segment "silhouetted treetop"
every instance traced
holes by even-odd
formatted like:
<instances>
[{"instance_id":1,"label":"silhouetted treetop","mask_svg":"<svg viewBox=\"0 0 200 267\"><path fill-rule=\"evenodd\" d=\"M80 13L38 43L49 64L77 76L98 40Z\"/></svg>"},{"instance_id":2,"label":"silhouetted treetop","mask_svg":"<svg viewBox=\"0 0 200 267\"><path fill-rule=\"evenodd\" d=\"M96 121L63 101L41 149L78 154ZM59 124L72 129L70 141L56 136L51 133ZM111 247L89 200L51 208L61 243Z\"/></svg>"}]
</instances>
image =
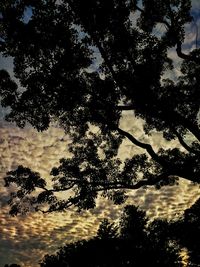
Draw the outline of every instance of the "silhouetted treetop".
<instances>
[{"instance_id":1,"label":"silhouetted treetop","mask_svg":"<svg viewBox=\"0 0 200 267\"><path fill-rule=\"evenodd\" d=\"M178 222L175 225L176 232L177 238L178 238L181 245L187 248L189 266L199 266L200 264L200 253L199 255L200 247L200 238L199 240L200 232L200 199L198 199L191 207L186 210L185 209L184 215L182 221Z\"/></svg>"},{"instance_id":2,"label":"silhouetted treetop","mask_svg":"<svg viewBox=\"0 0 200 267\"><path fill-rule=\"evenodd\" d=\"M173 240L167 233L167 231L162 232L162 227L160 227L162 223L168 228L168 223L164 221L159 221L155 220L153 224L158 226L154 227L147 226L148 219L145 214L146 213L131 205L125 207L125 208L120 219L119 225L113 223L109 223L107 219L102 222L97 233L97 237L88 240L84 240L73 243L67 244L59 249L55 255L46 255L40 264L41 267L66 266L72 267L75 266L108 267L106 266L112 267L133 266L137 267L146 266L162 266L169 267L182 266L180 257L179 256L180 251L178 246L170 244ZM110 233L110 226L119 228L120 234L117 236ZM101 228L101 233L99 237L99 231Z\"/></svg>"},{"instance_id":3,"label":"silhouetted treetop","mask_svg":"<svg viewBox=\"0 0 200 267\"><path fill-rule=\"evenodd\" d=\"M127 239L131 239L135 242L138 243L142 243L144 240L146 236L145 230L147 222L147 218L145 212L141 210L140 211L137 207L130 205L129 205L124 208L124 211L120 221L120 233L121 237Z\"/></svg>"},{"instance_id":4,"label":"silhouetted treetop","mask_svg":"<svg viewBox=\"0 0 200 267\"><path fill-rule=\"evenodd\" d=\"M9 172L6 178L6 187L12 182L18 185L19 191L13 194L10 202L13 214L29 210L29 205L44 212L64 210L73 204L80 209L95 207L95 200L99 193L119 204L126 200L125 190L154 185L158 188L165 185L173 185L179 177L199 183L199 173L200 133L198 119L200 98L199 91L199 77L200 49L195 49L187 55L182 52L185 35L184 25L193 21L190 13L191 5L190 0L168 0L164 1L144 0L140 3L134 0L86 1L79 0L39 1L32 0L24 1L9 0L0 2L0 52L5 56L12 56L14 65L14 77L10 76L6 70L0 70L0 92L2 105L11 107L6 119L23 128L27 122L40 131L47 129L52 121L59 123L70 137L72 142L69 148L73 158L61 159L59 167L52 169L53 185L51 189L46 187L44 178L23 166ZM155 151L152 146L123 129L120 122L126 112L144 120L144 132L150 136L152 130L161 131L166 140L176 139L179 143L179 148ZM176 81L163 79L164 75L169 69L174 70L173 62L168 58L168 51L172 48L176 49L177 56L183 60L180 77ZM117 158L120 146L126 138L134 145L142 149L145 153L136 155L122 162ZM73 192L71 196L63 200L59 199L55 193L61 191ZM159 24L165 29L158 34L156 30ZM31 193L37 188L38 195ZM189 133L191 142L186 141Z\"/></svg>"},{"instance_id":5,"label":"silhouetted treetop","mask_svg":"<svg viewBox=\"0 0 200 267\"><path fill-rule=\"evenodd\" d=\"M113 223L109 222L109 220L108 219L104 219L99 226L97 233L97 238L100 239L106 239L117 238L118 236L118 227Z\"/></svg>"}]
</instances>

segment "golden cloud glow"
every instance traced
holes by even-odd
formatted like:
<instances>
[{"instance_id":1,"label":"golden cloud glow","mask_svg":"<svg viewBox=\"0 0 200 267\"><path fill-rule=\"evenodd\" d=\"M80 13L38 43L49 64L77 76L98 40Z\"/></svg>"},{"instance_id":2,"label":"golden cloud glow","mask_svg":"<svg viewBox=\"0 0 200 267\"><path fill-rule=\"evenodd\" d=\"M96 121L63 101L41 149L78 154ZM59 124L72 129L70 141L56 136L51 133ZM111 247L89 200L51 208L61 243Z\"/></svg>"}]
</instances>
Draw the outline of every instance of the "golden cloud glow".
<instances>
[{"instance_id":1,"label":"golden cloud glow","mask_svg":"<svg viewBox=\"0 0 200 267\"><path fill-rule=\"evenodd\" d=\"M7 192L5 188L1 186L0 234L0 255L4 255L0 260L1 265L14 262L19 263L23 266L37 266L38 260L45 254L55 252L56 249L67 242L94 236L101 220L106 217L115 220L119 218L122 207L115 206L111 203L99 198L97 208L79 213L74 213L72 209L64 213L57 213L45 215L31 213L26 216L12 217L8 216L8 208L5 203L7 198ZM0 174L1 178L0 182L3 186L3 177L7 171L17 167L19 165L23 165L31 168L35 171L39 171L43 177L49 178L49 172L53 166L58 165L60 158L69 155L67 148L70 140L61 129L53 127L42 133L38 133L32 129L28 128L23 130L13 127L3 126L0 130L0 159L1 165ZM171 187L165 187L158 191L152 188L144 189L140 189L134 192L130 192L130 197L128 203L138 205L147 211L148 215L155 217L159 216L171 218L180 215L184 209L191 205L197 199L199 192L199 187L183 180L179 185ZM128 116L121 125L128 130L133 131L136 136L141 140L145 140L145 136L141 129L141 122L134 123L134 129L128 129L128 125L133 125L129 120ZM157 151L158 147L177 146L176 142L166 143L160 134L156 134L151 141ZM130 155L140 152L135 148L126 140L120 150L120 155L122 158L127 156L127 150Z\"/></svg>"}]
</instances>

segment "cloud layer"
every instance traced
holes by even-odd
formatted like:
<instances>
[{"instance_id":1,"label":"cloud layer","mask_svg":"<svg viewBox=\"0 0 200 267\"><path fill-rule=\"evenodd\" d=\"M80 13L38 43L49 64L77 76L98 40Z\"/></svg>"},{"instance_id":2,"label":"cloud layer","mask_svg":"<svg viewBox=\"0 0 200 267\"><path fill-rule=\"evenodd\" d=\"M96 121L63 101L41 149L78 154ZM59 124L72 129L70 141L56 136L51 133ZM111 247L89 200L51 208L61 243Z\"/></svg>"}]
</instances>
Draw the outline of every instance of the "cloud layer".
<instances>
[{"instance_id":1,"label":"cloud layer","mask_svg":"<svg viewBox=\"0 0 200 267\"><path fill-rule=\"evenodd\" d=\"M61 129L52 127L47 131L42 133L38 133L32 129L27 128L23 130L5 125L0 128L0 160L1 164L0 173L1 192L0 231L0 255L4 255L0 260L0 265L14 262L19 263L23 266L30 266L35 267L44 254L53 252L64 243L93 236L95 234L100 221L106 217L116 221L119 218L122 208L100 198L98 202L97 208L86 212L75 213L72 209L65 213L59 213L46 215L36 214L28 214L27 216L11 217L8 214L8 208L5 203L7 199L7 192L3 185L3 177L7 171L15 168L19 165L23 165L31 168L35 171L39 171L43 177L49 178L49 172L53 166L58 165L60 158L68 155L67 148L70 140ZM183 210L192 204L198 198L199 188L185 181L180 181L179 185L171 187L165 187L158 191L152 188L146 189L140 189L134 192L130 192L130 197L127 203L138 205L145 210L150 217L162 217L173 218L181 214ZM145 136L141 129L141 122L136 120L134 124L129 115L124 116L122 126L129 131L133 131L140 140L145 140ZM128 152L130 156L139 151L127 141L125 141L120 151L120 156L124 159ZM158 132L151 141L152 145L157 149L162 146L166 147L176 145L176 142L168 144L164 141ZM129 125L135 125L132 129Z\"/></svg>"},{"instance_id":2,"label":"cloud layer","mask_svg":"<svg viewBox=\"0 0 200 267\"><path fill-rule=\"evenodd\" d=\"M34 267L38 266L38 261L47 253L53 253L59 247L68 242L88 237L95 235L99 222L106 217L116 221L121 213L122 208L100 198L97 207L93 210L75 213L72 209L65 213L59 213L46 215L36 214L28 214L27 216L11 217L8 214L8 208L6 204L8 192L3 186L3 178L8 170L14 169L19 165L23 165L31 168L35 171L39 171L43 177L49 178L49 172L53 166L57 165L60 158L68 155L67 148L70 141L63 131L59 128L51 127L47 132L39 133L29 128L22 130L10 125L5 124L2 120L6 111L0 108L0 208L0 265L3 266L7 263L17 263L27 267ZM130 192L130 196L127 203L137 205L144 209L151 218L156 217L165 217L170 219L181 215L184 209L192 205L198 197L200 191L198 186L193 185L189 182L181 179L178 185L171 187L165 187L158 191L152 188L140 189L134 192ZM195 48L198 29L200 22L199 16L200 10L199 0L192 0L193 9L192 13L195 23L191 26L186 27L186 36L183 48L183 51L187 53ZM142 125L141 121L132 121L127 111L121 124L122 128L131 132L142 141L147 141L142 129ZM165 148L178 146L175 141L169 143L165 141L160 133L154 133L153 137L150 142L156 151L161 147ZM180 75L180 70L181 60L179 60L174 49L169 51L169 57L174 60L175 70L166 74L166 76L175 79ZM122 159L126 157L142 151L134 147L128 140L124 141L119 154ZM12 58L6 59L0 56L0 67L8 70L13 75ZM101 61L98 53L96 53L97 62ZM98 67L94 61L93 70ZM163 31L160 26L158 30Z\"/></svg>"}]
</instances>

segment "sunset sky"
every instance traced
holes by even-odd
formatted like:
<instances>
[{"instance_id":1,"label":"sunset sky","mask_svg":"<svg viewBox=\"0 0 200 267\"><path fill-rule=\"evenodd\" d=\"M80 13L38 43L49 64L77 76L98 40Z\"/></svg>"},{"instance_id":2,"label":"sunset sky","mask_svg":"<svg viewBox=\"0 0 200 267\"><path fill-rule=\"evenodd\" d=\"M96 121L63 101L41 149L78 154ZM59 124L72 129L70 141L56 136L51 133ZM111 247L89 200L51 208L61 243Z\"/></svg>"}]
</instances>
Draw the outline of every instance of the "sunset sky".
<instances>
[{"instance_id":1,"label":"sunset sky","mask_svg":"<svg viewBox=\"0 0 200 267\"><path fill-rule=\"evenodd\" d=\"M81 239L95 235L97 229L100 221L104 218L118 219L122 210L122 206L116 206L103 199L99 199L97 207L95 209L78 213L72 210L62 213L54 213L46 215L30 213L25 216L11 217L8 213L8 207L6 203L8 198L8 189L3 187L3 178L7 171L14 169L19 165L30 167L32 170L40 172L42 177L49 178L49 172L53 166L59 165L59 159L69 155L68 150L69 139L62 129L52 126L46 131L39 133L35 130L29 127L23 129L19 129L14 125L6 123L3 118L6 111L0 108L0 193L0 203L1 207L0 212L0 267L6 264L16 263L28 267L37 267L39 261L45 254L54 252L61 246L68 242ZM199 196L200 190L199 186L191 184L190 182L184 180L180 180L178 185L171 187L165 187L158 191L152 188L144 189L140 189L134 192L130 192L130 197L127 203L138 205L145 210L150 217L173 218L182 214L183 210L192 205ZM196 25L199 25L199 38L200 36L200 0L193 0L192 14L196 23L186 27L186 39L184 45L185 52L192 50L196 44ZM147 140L142 130L142 121L135 120L130 116L128 112L125 112L120 126L142 140ZM160 133L153 133L150 142L156 151L158 148L177 147L177 141L166 142ZM124 141L120 150L120 158L140 152L128 141ZM174 50L169 50L169 56L174 60L176 67L175 72L166 74L166 76L175 78L179 73L180 62L177 58ZM4 68L8 70L12 73L12 58L0 58L0 68ZM157 30L162 32L162 26Z\"/></svg>"}]
</instances>

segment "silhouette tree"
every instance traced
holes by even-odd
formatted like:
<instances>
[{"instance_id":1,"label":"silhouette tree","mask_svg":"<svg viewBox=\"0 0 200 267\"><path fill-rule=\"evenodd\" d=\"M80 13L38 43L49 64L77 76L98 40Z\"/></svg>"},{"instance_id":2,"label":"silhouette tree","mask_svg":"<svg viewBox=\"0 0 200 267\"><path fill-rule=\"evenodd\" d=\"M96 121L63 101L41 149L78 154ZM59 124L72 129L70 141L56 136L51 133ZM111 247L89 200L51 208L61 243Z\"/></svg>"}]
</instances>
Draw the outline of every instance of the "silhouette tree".
<instances>
[{"instance_id":1,"label":"silhouette tree","mask_svg":"<svg viewBox=\"0 0 200 267\"><path fill-rule=\"evenodd\" d=\"M26 0L10 0L0 2L0 52L5 56L12 56L14 65L14 79L4 70L0 70L0 85L1 105L10 107L10 113L5 118L23 128L27 122L40 131L47 129L52 121L63 127L71 139L70 151L73 157L60 160L60 166L52 169L51 173L53 182L52 188L47 187L45 179L38 174L22 166L9 172L5 179L5 186L15 183L19 189L11 194L11 214L23 213L33 209L47 212L64 210L71 206L81 209L92 208L99 193L119 204L126 200L126 189L135 190L144 186L156 186L173 185L179 177L195 182L199 182L200 131L198 122L199 102L199 77L200 49L195 49L187 55L181 51L185 36L184 25L192 21L190 0L143 0L140 6L137 0L84 1L80 0ZM120 122L126 112L131 116L143 119L144 130L147 136L151 136L151 130L161 131L166 140L176 139L180 144L177 148L156 151L149 142L135 138L134 133L124 130ZM174 69L173 63L168 57L168 51L171 47L175 49L177 55L182 61L181 74L177 81L164 80L163 76L167 70ZM134 145L145 152L128 158L122 163L118 157L119 147L126 138ZM54 193L69 191L64 200ZM158 34L156 30L160 24L165 28Z\"/></svg>"},{"instance_id":2,"label":"silhouette tree","mask_svg":"<svg viewBox=\"0 0 200 267\"><path fill-rule=\"evenodd\" d=\"M148 237L150 241L150 246L149 255L151 255L151 257L156 258L158 262L163 263L159 266L162 266L164 263L168 266L175 264L177 265L175 266L183 266L181 253L183 246L181 246L178 239L174 229L174 222L169 222L165 220L157 219L150 223L149 223L147 231Z\"/></svg>"},{"instance_id":3,"label":"silhouette tree","mask_svg":"<svg viewBox=\"0 0 200 267\"><path fill-rule=\"evenodd\" d=\"M141 210L135 206L129 205L124 208L123 213L120 220L120 238L123 240L128 241L125 246L126 256L128 260L125 262L129 262L131 267L132 266L181 266L181 260L179 256L180 252L180 248L176 240L176 236L170 235L171 228L171 224L166 221L156 219L152 222L149 222L149 218L147 217L145 212Z\"/></svg>"},{"instance_id":4,"label":"silhouette tree","mask_svg":"<svg viewBox=\"0 0 200 267\"><path fill-rule=\"evenodd\" d=\"M104 219L101 223L97 232L97 238L100 239L107 239L116 238L118 235L118 228L114 223L110 223L108 219Z\"/></svg>"},{"instance_id":5,"label":"silhouette tree","mask_svg":"<svg viewBox=\"0 0 200 267\"><path fill-rule=\"evenodd\" d=\"M122 238L126 239L130 239L135 240L136 244L138 242L142 242L143 239L146 238L146 232L145 232L147 220L146 214L144 211L140 210L136 207L131 205L129 205L124 208L124 211L120 221L120 234Z\"/></svg>"},{"instance_id":6,"label":"silhouette tree","mask_svg":"<svg viewBox=\"0 0 200 267\"><path fill-rule=\"evenodd\" d=\"M164 266L169 267L182 266L179 256L179 251L177 247L171 247L168 243L164 243L161 239L165 240L170 237L166 235L166 231L162 232L163 225L168 226L164 221L161 228L161 221L158 222L154 221L154 228L152 225L148 227L146 214L134 206L126 206L120 220L119 229L121 234L117 237L114 234L111 238L110 232L106 231L109 225L109 230L111 225L107 220L103 221L99 227L99 229L102 229L102 225L106 225L106 230L104 233L103 238L99 238L99 230L96 237L92 239L79 241L75 243L68 244L60 249L55 255L46 255L41 262L41 267L62 266L94 266L104 267L109 266L133 266L137 267L144 266ZM141 247L141 241L139 238L140 233L140 238L144 241ZM144 240L144 233L146 233L145 238L147 240ZM152 236L156 234L156 239ZM112 228L115 226L112 223ZM138 222L141 220L140 225ZM137 236L137 241L135 238Z\"/></svg>"},{"instance_id":7,"label":"silhouette tree","mask_svg":"<svg viewBox=\"0 0 200 267\"><path fill-rule=\"evenodd\" d=\"M200 247L200 242L199 238L200 234L200 199L198 199L191 207L186 210L185 211L182 220L180 220L176 222L172 225L173 232L175 237L176 235L176 239L180 245L181 246L186 249L188 257L188 266L199 266L200 264L200 253L199 255Z\"/></svg>"}]
</instances>

